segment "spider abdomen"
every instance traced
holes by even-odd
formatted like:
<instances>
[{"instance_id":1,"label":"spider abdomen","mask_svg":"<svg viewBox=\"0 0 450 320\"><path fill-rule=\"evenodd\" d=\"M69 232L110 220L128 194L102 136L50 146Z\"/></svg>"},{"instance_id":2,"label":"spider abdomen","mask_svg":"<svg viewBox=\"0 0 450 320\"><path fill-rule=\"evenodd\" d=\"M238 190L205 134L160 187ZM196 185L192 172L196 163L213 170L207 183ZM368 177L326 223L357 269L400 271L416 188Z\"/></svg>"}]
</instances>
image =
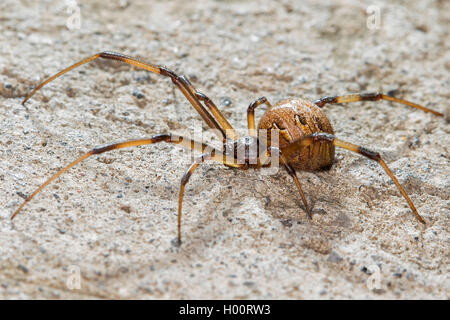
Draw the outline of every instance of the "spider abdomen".
<instances>
[{"instance_id":1,"label":"spider abdomen","mask_svg":"<svg viewBox=\"0 0 450 320\"><path fill-rule=\"evenodd\" d=\"M279 148L282 149L308 135L320 132L334 134L334 131L329 120L323 111L317 106L311 102L301 99L286 99L280 101L267 111L262 117L258 125L259 139L265 142L267 146L271 146L271 130L277 130L279 134ZM295 153L289 156L287 160L291 166L299 170L312 171L327 169L332 165L334 159L335 149L334 144L318 141L307 147L300 149ZM261 134L263 129L267 129L267 134Z\"/></svg>"}]
</instances>

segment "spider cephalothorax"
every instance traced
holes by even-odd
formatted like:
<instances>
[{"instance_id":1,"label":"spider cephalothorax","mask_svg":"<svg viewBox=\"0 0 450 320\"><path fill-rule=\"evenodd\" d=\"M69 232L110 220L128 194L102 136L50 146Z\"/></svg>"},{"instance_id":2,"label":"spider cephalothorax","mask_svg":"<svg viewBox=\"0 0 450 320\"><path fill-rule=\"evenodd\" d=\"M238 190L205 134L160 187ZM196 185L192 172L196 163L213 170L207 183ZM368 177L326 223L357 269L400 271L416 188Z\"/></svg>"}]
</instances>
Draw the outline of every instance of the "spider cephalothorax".
<instances>
[{"instance_id":1,"label":"spider cephalothorax","mask_svg":"<svg viewBox=\"0 0 450 320\"><path fill-rule=\"evenodd\" d=\"M12 215L11 219L38 193L53 180L72 167L93 155L122 148L163 142L179 144L189 149L200 151L202 155L195 160L181 179L178 210L178 241L181 242L181 218L184 189L191 175L198 166L207 159L212 159L234 168L245 169L251 167L257 169L271 164L272 156L275 152L280 163L292 177L298 189L308 215L312 216L295 170L295 169L312 171L326 169L332 165L336 146L358 153L379 163L395 184L420 222L425 223L401 185L378 153L357 145L336 138L331 124L322 109L327 103L342 103L360 101L371 101L388 100L414 107L439 116L443 114L414 103L379 93L357 94L327 97L310 102L302 99L289 99L283 100L272 106L265 97L260 98L249 105L247 113L249 136L241 138L213 102L204 94L196 90L186 77L178 75L167 68L144 62L119 53L109 52L101 52L74 64L42 82L23 100L23 104L38 90L51 81L63 74L79 66L99 58L117 60L170 78L197 111L210 128L215 130L224 143L224 150L218 150L205 144L172 134L160 134L148 138L132 140L105 145L93 149L63 168L36 189L19 207ZM256 108L265 103L269 108L262 117L256 130L254 113ZM279 142L274 145L273 133L274 129Z\"/></svg>"},{"instance_id":2,"label":"spider cephalothorax","mask_svg":"<svg viewBox=\"0 0 450 320\"><path fill-rule=\"evenodd\" d=\"M260 154L261 151L265 151L266 148L261 148L262 146L259 141L258 138L250 136L245 136L239 138L235 140L226 140L224 144L224 156L231 160L226 162L231 162L234 164L242 165L241 169L247 169L251 167L257 167Z\"/></svg>"}]
</instances>

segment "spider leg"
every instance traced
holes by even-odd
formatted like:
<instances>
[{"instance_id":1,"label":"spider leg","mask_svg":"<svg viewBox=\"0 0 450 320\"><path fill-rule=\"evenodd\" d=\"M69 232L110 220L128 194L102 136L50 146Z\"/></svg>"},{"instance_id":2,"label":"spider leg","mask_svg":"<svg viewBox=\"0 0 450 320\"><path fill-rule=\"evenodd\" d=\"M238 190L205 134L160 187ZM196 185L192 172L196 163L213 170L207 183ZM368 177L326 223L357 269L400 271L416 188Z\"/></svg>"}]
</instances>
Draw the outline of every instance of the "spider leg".
<instances>
[{"instance_id":1,"label":"spider leg","mask_svg":"<svg viewBox=\"0 0 450 320\"><path fill-rule=\"evenodd\" d=\"M270 103L268 101L266 97L261 97L250 104L247 110L247 115L248 125L249 135L253 137L257 136L256 132L255 117L254 113L256 108L261 105L265 104L270 108L272 107Z\"/></svg>"},{"instance_id":2,"label":"spider leg","mask_svg":"<svg viewBox=\"0 0 450 320\"><path fill-rule=\"evenodd\" d=\"M206 160L211 158L214 155L210 153L207 153L203 154L199 157L195 159L195 160L190 166L181 179L179 196L178 209L178 235L177 240L178 238L178 244L181 244L181 226L182 208L182 204L184 193L185 186L188 182L192 174L197 167Z\"/></svg>"},{"instance_id":3,"label":"spider leg","mask_svg":"<svg viewBox=\"0 0 450 320\"><path fill-rule=\"evenodd\" d=\"M178 244L181 244L181 226L182 208L182 204L184 195L184 191L185 187L189 180L192 174L198 166L207 160L212 159L218 162L222 163L227 166L237 168L241 168L245 166L244 164L239 164L234 162L230 162L227 158L225 154L218 152L214 149L211 151L203 154L197 158L193 162L183 176L181 180L179 197L178 210Z\"/></svg>"},{"instance_id":4,"label":"spider leg","mask_svg":"<svg viewBox=\"0 0 450 320\"><path fill-rule=\"evenodd\" d=\"M415 108L420 109L426 112L429 112L437 116L443 116L443 114L439 112L406 100L397 98L387 95L380 93L364 93L360 94L355 94L339 96L332 96L324 97L320 99L313 101L317 106L322 107L326 105L324 104L331 103L344 103L362 101L373 101L386 100L395 102L410 106Z\"/></svg>"},{"instance_id":5,"label":"spider leg","mask_svg":"<svg viewBox=\"0 0 450 320\"><path fill-rule=\"evenodd\" d=\"M266 151L262 153L261 157L258 159L260 166L266 166L273 160L272 155L274 153L278 155L278 158L294 181L299 192L306 210L308 217L312 219L312 214L307 201L299 180L294 169L290 166L286 158L279 148L275 147L269 147Z\"/></svg>"},{"instance_id":6,"label":"spider leg","mask_svg":"<svg viewBox=\"0 0 450 320\"><path fill-rule=\"evenodd\" d=\"M293 143L286 147L282 150L285 157L288 157L292 154L296 152L300 149L308 146L314 143L322 142L335 144L334 145L360 154L366 157L379 163L395 184L407 202L412 211L421 223L425 224L425 222L418 212L414 205L400 183L395 176L388 167L378 152L372 151L364 147L360 146L341 140L330 134L324 133L314 133L303 138Z\"/></svg>"},{"instance_id":7,"label":"spider leg","mask_svg":"<svg viewBox=\"0 0 450 320\"><path fill-rule=\"evenodd\" d=\"M195 91L195 93L198 99L204 102L205 104L210 110L213 115L224 129L225 129L226 136L230 139L235 140L239 138L239 136L234 129L223 115L218 108L211 99L201 92Z\"/></svg>"},{"instance_id":8,"label":"spider leg","mask_svg":"<svg viewBox=\"0 0 450 320\"><path fill-rule=\"evenodd\" d=\"M306 210L307 214L310 219L312 218L312 213L309 207L305 196L298 178L294 169L286 162L285 161L284 165L286 169L289 174L293 179L296 185L301 197Z\"/></svg>"},{"instance_id":9,"label":"spider leg","mask_svg":"<svg viewBox=\"0 0 450 320\"><path fill-rule=\"evenodd\" d=\"M128 147L145 145L163 142L179 144L189 149L196 150L202 152L215 149L209 146L184 137L170 134L160 134L147 138L127 141L100 146L93 149L86 153L57 172L37 188L20 206L12 215L11 218L12 220L30 200L34 198L41 190L65 172L79 163L91 156L114 150Z\"/></svg>"},{"instance_id":10,"label":"spider leg","mask_svg":"<svg viewBox=\"0 0 450 320\"><path fill-rule=\"evenodd\" d=\"M224 117L216 107L212 111L214 115L221 124L220 126L216 120L201 103L197 95L197 92L187 79L186 77L178 75L169 69L165 67L143 62L135 58L118 53L112 52L101 52L78 62L55 74L41 83L30 92L24 99L22 103L24 105L26 101L32 97L40 88L69 71L92 61L100 58L120 61L151 72L171 78L172 82L178 87L183 94L196 110L207 124L211 128L219 130L221 139L225 140L227 138L225 130L228 129L227 126L231 126L223 121ZM212 108L209 104L208 108Z\"/></svg>"}]
</instances>

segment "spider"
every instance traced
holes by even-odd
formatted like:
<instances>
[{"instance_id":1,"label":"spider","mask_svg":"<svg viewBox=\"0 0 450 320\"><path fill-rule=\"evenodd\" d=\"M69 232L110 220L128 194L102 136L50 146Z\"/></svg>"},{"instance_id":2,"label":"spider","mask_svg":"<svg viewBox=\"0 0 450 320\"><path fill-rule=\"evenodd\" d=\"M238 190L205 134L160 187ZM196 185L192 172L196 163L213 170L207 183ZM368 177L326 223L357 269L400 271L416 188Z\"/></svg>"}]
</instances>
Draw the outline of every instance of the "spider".
<instances>
[{"instance_id":1,"label":"spider","mask_svg":"<svg viewBox=\"0 0 450 320\"><path fill-rule=\"evenodd\" d=\"M178 75L166 67L144 62L124 54L106 51L98 53L76 63L52 76L35 87L23 100L23 105L41 88L58 77L75 68L100 58L120 61L139 68L170 78L200 115L210 128L214 130L223 142L224 151L187 138L168 133L155 135L148 138L130 140L96 147L58 171L31 193L12 215L12 220L30 200L51 182L68 170L89 157L110 151L127 147L146 145L162 142L179 144L186 148L202 152L201 156L197 157L182 177L178 202L178 213L177 240L181 245L181 228L182 204L185 187L195 169L206 160L210 159L220 162L226 166L244 170L250 168L258 169L269 166L273 155L277 155L281 164L292 178L298 190L308 216L311 218L311 212L295 170L316 171L329 169L333 163L336 146L358 153L378 163L392 180L419 221L425 223L402 186L388 167L379 153L358 145L347 142L335 137L332 125L322 109L326 104L386 100L410 106L441 117L443 114L412 102L381 93L369 93L338 96L328 96L311 102L303 99L288 99L282 100L273 105L263 96L250 104L247 110L248 136L240 137L211 99L204 94L196 90L186 77ZM258 133L255 124L255 109L265 104L268 108L258 123ZM271 145L270 135L274 132L279 134L279 145ZM269 130L267 135L261 135L262 130Z\"/></svg>"}]
</instances>

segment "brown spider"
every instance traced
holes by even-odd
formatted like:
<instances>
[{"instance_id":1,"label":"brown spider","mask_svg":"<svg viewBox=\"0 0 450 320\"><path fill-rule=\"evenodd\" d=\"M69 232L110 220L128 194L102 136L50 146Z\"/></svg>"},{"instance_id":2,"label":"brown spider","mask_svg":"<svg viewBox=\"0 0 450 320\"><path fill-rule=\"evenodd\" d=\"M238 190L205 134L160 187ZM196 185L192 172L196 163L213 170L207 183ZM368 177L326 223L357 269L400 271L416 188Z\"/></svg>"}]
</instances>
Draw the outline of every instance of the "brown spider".
<instances>
[{"instance_id":1,"label":"brown spider","mask_svg":"<svg viewBox=\"0 0 450 320\"><path fill-rule=\"evenodd\" d=\"M321 108L328 103L344 103L348 102L389 100L423 110L442 117L441 113L411 102L380 93L372 93L325 97L311 102L301 99L288 99L280 101L272 106L265 97L260 98L249 105L247 113L249 136L243 138L239 136L210 98L195 89L185 76L179 76L167 68L144 62L119 53L109 52L101 52L76 63L54 75L40 84L24 98L22 105L41 88L48 83L67 72L79 66L100 58L117 60L170 78L197 111L210 128L214 129L223 140L224 152L188 138L170 134L161 134L146 138L104 145L93 149L60 170L41 185L24 201L11 217L12 220L24 206L28 202L47 185L69 169L90 156L117 149L163 142L179 144L192 150L202 151L202 155L195 160L181 179L178 209L178 242L181 243L181 217L184 188L194 170L207 159L213 159L227 166L242 169L268 167L270 163L272 153L276 153L281 163L292 177L297 187L309 217L311 213L297 176L295 170L316 171L331 168L334 159L335 145L360 154L379 163L396 185L418 220L425 225L425 222L419 214L404 189L378 153L361 146L343 141L335 137L331 123ZM258 134L256 133L254 112L256 108L265 103L269 108L262 117L258 125ZM273 129L278 133L280 138L278 146L272 146L269 138ZM264 136L260 134L261 130L268 130L268 134Z\"/></svg>"}]
</instances>

